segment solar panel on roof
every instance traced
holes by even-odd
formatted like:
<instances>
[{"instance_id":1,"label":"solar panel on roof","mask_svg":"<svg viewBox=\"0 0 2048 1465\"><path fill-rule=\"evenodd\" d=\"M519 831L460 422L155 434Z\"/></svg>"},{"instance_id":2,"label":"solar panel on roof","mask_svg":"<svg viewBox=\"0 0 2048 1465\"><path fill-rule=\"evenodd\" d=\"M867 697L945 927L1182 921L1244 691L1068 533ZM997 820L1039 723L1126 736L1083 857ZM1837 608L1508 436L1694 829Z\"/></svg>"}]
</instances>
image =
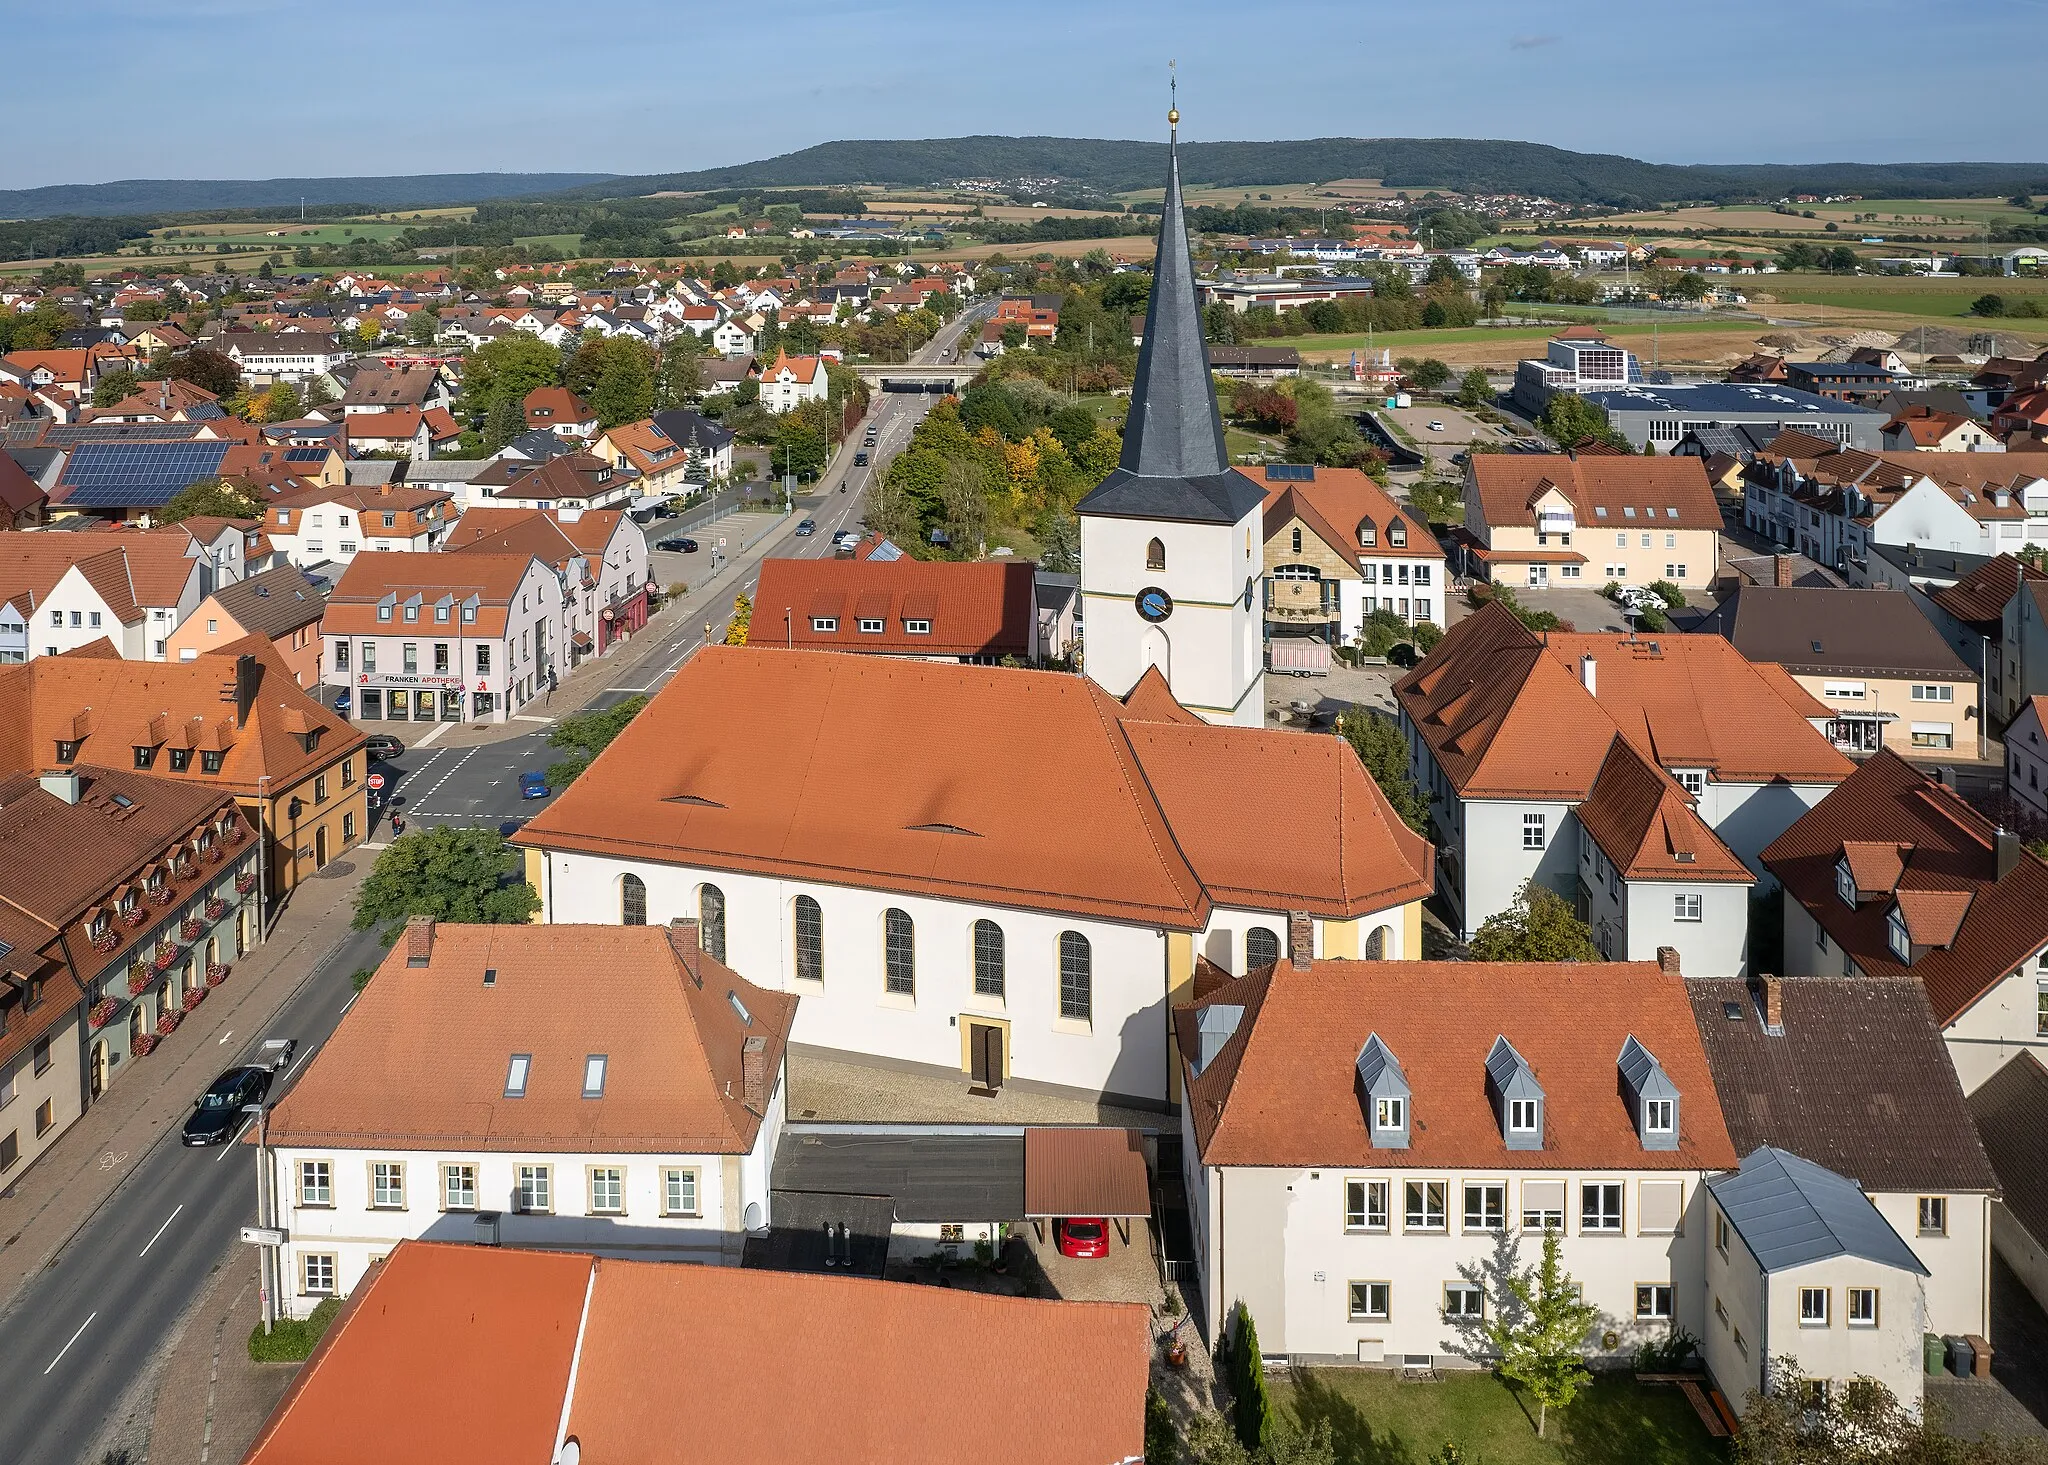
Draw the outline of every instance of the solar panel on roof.
<instances>
[{"instance_id":1,"label":"solar panel on roof","mask_svg":"<svg viewBox=\"0 0 2048 1465\"><path fill-rule=\"evenodd\" d=\"M1277 482L1308 482L1314 480L1315 468L1313 464L1267 464L1265 468L1265 476L1268 481Z\"/></svg>"},{"instance_id":2,"label":"solar panel on roof","mask_svg":"<svg viewBox=\"0 0 2048 1465\"><path fill-rule=\"evenodd\" d=\"M221 441L201 442L146 442L82 443L73 451L62 476L66 503L94 506L159 506L192 482L216 475L231 445Z\"/></svg>"},{"instance_id":3,"label":"solar panel on roof","mask_svg":"<svg viewBox=\"0 0 2048 1465\"><path fill-rule=\"evenodd\" d=\"M285 462L323 462L330 450L322 445L321 447L294 447L286 449Z\"/></svg>"}]
</instances>

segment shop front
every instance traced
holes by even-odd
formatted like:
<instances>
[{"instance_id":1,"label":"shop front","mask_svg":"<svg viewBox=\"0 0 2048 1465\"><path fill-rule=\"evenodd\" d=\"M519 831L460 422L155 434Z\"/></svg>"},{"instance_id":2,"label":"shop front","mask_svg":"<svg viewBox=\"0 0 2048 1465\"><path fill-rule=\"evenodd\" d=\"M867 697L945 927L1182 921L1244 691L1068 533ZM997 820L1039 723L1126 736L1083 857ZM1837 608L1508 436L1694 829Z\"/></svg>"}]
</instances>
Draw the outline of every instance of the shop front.
<instances>
[{"instance_id":1,"label":"shop front","mask_svg":"<svg viewBox=\"0 0 2048 1465\"><path fill-rule=\"evenodd\" d=\"M464 720L467 695L460 678L450 675L385 676L373 682L371 673L360 674L356 691L357 721L458 722ZM490 699L481 682L476 697L479 712Z\"/></svg>"}]
</instances>

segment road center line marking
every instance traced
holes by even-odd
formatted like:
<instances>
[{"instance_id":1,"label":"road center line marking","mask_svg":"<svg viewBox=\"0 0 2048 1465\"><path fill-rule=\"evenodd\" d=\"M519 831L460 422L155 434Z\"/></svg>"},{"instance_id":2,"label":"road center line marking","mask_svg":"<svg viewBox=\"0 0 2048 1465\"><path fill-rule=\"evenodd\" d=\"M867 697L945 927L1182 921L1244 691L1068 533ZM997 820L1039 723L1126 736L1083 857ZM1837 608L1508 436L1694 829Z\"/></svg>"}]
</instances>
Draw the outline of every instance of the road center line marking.
<instances>
[{"instance_id":1,"label":"road center line marking","mask_svg":"<svg viewBox=\"0 0 2048 1465\"><path fill-rule=\"evenodd\" d=\"M244 1120L241 1126L231 1138L227 1145L223 1147L221 1154L216 1156L215 1163L218 1164L235 1146L254 1119Z\"/></svg>"},{"instance_id":2,"label":"road center line marking","mask_svg":"<svg viewBox=\"0 0 2048 1465\"><path fill-rule=\"evenodd\" d=\"M76 1342L97 1315L96 1309L86 1320L46 1368L43 1372L46 1377L51 1372L62 1358Z\"/></svg>"},{"instance_id":3,"label":"road center line marking","mask_svg":"<svg viewBox=\"0 0 2048 1465\"><path fill-rule=\"evenodd\" d=\"M138 1257L146 1257L147 1253L183 1209L182 1203L180 1203L153 1236L138 1255Z\"/></svg>"}]
</instances>

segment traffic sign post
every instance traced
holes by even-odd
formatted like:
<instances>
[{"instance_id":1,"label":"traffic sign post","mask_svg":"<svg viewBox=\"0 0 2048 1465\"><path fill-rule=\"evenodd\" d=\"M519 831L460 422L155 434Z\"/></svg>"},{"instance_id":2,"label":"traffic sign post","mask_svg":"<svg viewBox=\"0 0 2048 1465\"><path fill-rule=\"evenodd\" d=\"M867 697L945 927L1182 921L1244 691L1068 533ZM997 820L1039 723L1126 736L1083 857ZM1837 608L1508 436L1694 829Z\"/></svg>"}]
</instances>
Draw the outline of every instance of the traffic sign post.
<instances>
[{"instance_id":1,"label":"traffic sign post","mask_svg":"<svg viewBox=\"0 0 2048 1465\"><path fill-rule=\"evenodd\" d=\"M372 773L366 780L367 787L372 791L381 790L385 784L384 775Z\"/></svg>"}]
</instances>

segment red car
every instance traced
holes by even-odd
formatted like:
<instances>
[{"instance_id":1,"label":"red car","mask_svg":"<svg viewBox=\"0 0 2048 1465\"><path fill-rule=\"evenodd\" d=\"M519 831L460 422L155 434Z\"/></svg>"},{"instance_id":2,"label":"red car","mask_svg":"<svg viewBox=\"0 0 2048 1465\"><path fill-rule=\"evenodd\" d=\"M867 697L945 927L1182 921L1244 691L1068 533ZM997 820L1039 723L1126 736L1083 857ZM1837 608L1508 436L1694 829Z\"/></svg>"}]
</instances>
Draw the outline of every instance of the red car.
<instances>
[{"instance_id":1,"label":"red car","mask_svg":"<svg viewBox=\"0 0 2048 1465\"><path fill-rule=\"evenodd\" d=\"M1064 1256L1080 1259L1100 1259L1108 1256L1108 1224L1106 1218L1067 1218L1055 1222L1055 1238L1058 1251Z\"/></svg>"}]
</instances>

